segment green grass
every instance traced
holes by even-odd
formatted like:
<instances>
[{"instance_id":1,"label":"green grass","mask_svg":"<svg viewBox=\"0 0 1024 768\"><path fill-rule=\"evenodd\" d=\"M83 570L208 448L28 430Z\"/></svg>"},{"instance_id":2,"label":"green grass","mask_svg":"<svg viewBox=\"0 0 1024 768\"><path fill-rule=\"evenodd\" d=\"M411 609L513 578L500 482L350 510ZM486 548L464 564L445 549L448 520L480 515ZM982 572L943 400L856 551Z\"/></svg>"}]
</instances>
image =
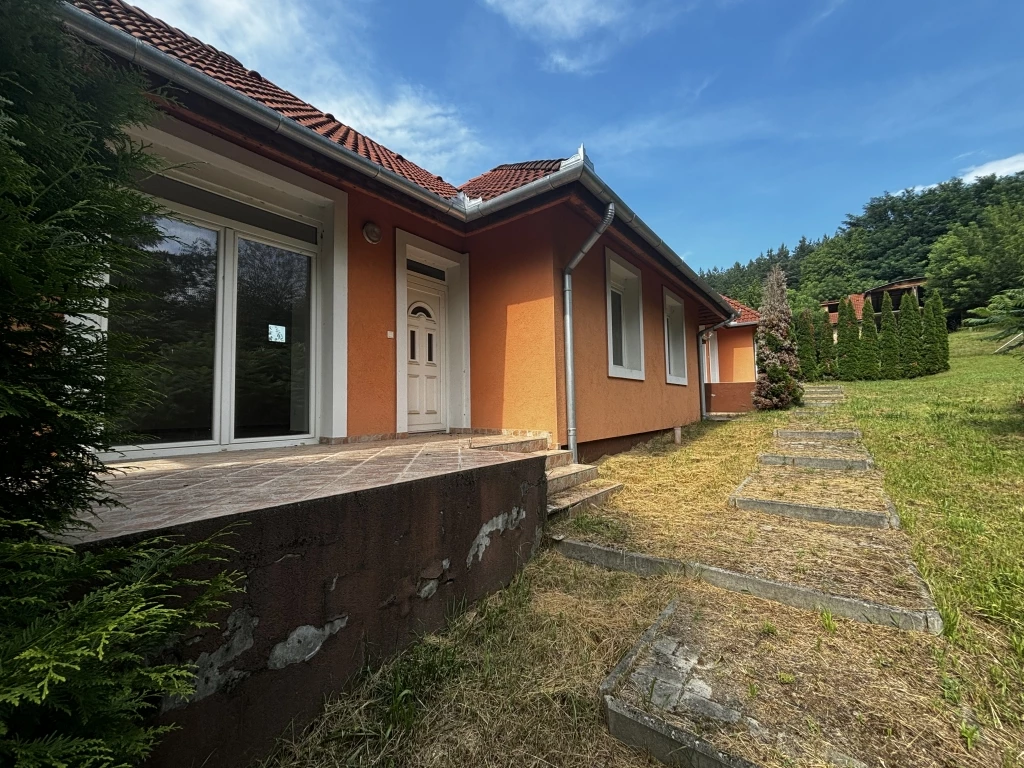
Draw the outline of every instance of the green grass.
<instances>
[{"instance_id":1,"label":"green grass","mask_svg":"<svg viewBox=\"0 0 1024 768\"><path fill-rule=\"evenodd\" d=\"M975 331L951 335L951 371L911 381L861 382L844 385L851 399L841 409L855 418L878 465L884 470L886 486L913 541L915 561L931 588L946 625L949 647L942 661L954 687L983 724L1008 728L1010 743L1019 738L1024 721L1024 410L1020 401L1024 386L1024 362L1018 357L991 354L997 345Z\"/></svg>"}]
</instances>

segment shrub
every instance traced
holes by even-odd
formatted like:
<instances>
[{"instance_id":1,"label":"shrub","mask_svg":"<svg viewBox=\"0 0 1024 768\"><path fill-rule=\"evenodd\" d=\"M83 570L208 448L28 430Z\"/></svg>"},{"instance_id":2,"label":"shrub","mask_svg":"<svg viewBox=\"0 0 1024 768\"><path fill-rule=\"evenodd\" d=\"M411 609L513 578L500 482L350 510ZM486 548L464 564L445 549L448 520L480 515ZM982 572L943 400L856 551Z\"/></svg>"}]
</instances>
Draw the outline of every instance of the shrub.
<instances>
[{"instance_id":1,"label":"shrub","mask_svg":"<svg viewBox=\"0 0 1024 768\"><path fill-rule=\"evenodd\" d=\"M836 356L834 330L830 322L829 313L822 307L815 315L814 330L818 364L819 378L834 378L836 374Z\"/></svg>"},{"instance_id":2,"label":"shrub","mask_svg":"<svg viewBox=\"0 0 1024 768\"><path fill-rule=\"evenodd\" d=\"M182 546L163 541L87 554L58 543L56 536L81 526L91 510L117 504L102 478L103 466L97 455L118 439L116 426L125 411L148 396L143 367L126 353L139 343L127 337L109 337L97 322L128 293L114 288L108 278L133 275L146 260L142 247L159 237L152 219L158 206L132 188L136 178L153 170L154 164L124 131L153 115L140 74L117 66L62 31L55 0L0 0L0 69L5 97L0 102L0 385L0 764L25 766L125 766L141 761L162 731L143 722L163 695L186 695L193 675L187 666L159 665L152 656L188 627L200 626L235 580L230 574L197 581L174 577L177 568L218 556L218 543ZM185 588L194 599L181 599Z\"/></svg>"},{"instance_id":3,"label":"shrub","mask_svg":"<svg viewBox=\"0 0 1024 768\"><path fill-rule=\"evenodd\" d=\"M838 375L841 380L850 381L859 378L859 331L855 314L852 304L845 297L840 303L838 317L836 351Z\"/></svg>"},{"instance_id":4,"label":"shrub","mask_svg":"<svg viewBox=\"0 0 1024 768\"><path fill-rule=\"evenodd\" d=\"M866 380L876 380L880 378L880 356L878 332L874 322L873 313L865 311L861 327L861 333L859 349L859 378Z\"/></svg>"},{"instance_id":5,"label":"shrub","mask_svg":"<svg viewBox=\"0 0 1024 768\"><path fill-rule=\"evenodd\" d=\"M818 377L817 355L810 309L804 309L799 313L796 324L796 335L797 347L800 369L800 378L805 381L816 381Z\"/></svg>"},{"instance_id":6,"label":"shrub","mask_svg":"<svg viewBox=\"0 0 1024 768\"><path fill-rule=\"evenodd\" d=\"M942 338L946 333L944 318L938 316L935 301L936 294L930 294L925 303L923 321L921 365L923 374L934 374L943 370L942 347Z\"/></svg>"},{"instance_id":7,"label":"shrub","mask_svg":"<svg viewBox=\"0 0 1024 768\"><path fill-rule=\"evenodd\" d=\"M881 379L897 379L902 378L903 374L899 350L898 330L891 297L886 291L883 298L881 314L881 330L879 338L880 373Z\"/></svg>"},{"instance_id":8,"label":"shrub","mask_svg":"<svg viewBox=\"0 0 1024 768\"><path fill-rule=\"evenodd\" d=\"M802 390L796 378L799 372L799 366L792 324L792 313L788 302L785 275L777 264L771 270L764 284L762 304L759 310L761 315L757 332L757 359L759 372L755 386L753 401L756 409L783 409L801 402Z\"/></svg>"},{"instance_id":9,"label":"shrub","mask_svg":"<svg viewBox=\"0 0 1024 768\"><path fill-rule=\"evenodd\" d=\"M909 291L903 294L900 304L900 314L898 324L898 333L901 367L904 377L913 378L922 375L922 319L917 298Z\"/></svg>"}]
</instances>

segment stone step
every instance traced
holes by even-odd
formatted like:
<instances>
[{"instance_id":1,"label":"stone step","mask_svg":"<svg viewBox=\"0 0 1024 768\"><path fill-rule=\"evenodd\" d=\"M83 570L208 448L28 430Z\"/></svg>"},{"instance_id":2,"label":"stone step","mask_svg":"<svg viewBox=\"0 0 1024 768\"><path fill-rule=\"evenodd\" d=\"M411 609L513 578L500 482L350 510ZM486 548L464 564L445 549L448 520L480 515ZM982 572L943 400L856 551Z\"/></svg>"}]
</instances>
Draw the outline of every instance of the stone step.
<instances>
[{"instance_id":1,"label":"stone step","mask_svg":"<svg viewBox=\"0 0 1024 768\"><path fill-rule=\"evenodd\" d=\"M778 438L802 440L806 439L832 441L859 440L862 436L861 431L857 429L836 430L814 429L775 429L774 436Z\"/></svg>"},{"instance_id":2,"label":"stone step","mask_svg":"<svg viewBox=\"0 0 1024 768\"><path fill-rule=\"evenodd\" d=\"M595 480L555 494L548 493L547 510L549 517L566 513L573 515L590 506L597 506L605 503L622 488L622 484L607 480Z\"/></svg>"},{"instance_id":3,"label":"stone step","mask_svg":"<svg viewBox=\"0 0 1024 768\"><path fill-rule=\"evenodd\" d=\"M545 469L548 470L567 465L572 463L572 452L568 450L556 449L535 452L537 456L545 456Z\"/></svg>"},{"instance_id":4,"label":"stone step","mask_svg":"<svg viewBox=\"0 0 1024 768\"><path fill-rule=\"evenodd\" d=\"M820 469L847 470L865 470L872 469L874 465L871 458L852 458L821 456L794 455L779 453L766 453L759 455L758 460L760 464L768 466L790 466Z\"/></svg>"},{"instance_id":5,"label":"stone step","mask_svg":"<svg viewBox=\"0 0 1024 768\"><path fill-rule=\"evenodd\" d=\"M548 450L548 438L542 437L486 436L473 436L471 440L471 447L475 449L519 453L534 453Z\"/></svg>"},{"instance_id":6,"label":"stone step","mask_svg":"<svg viewBox=\"0 0 1024 768\"><path fill-rule=\"evenodd\" d=\"M548 496L553 495L598 478L598 468L592 465L578 464L568 464L546 471Z\"/></svg>"}]
</instances>

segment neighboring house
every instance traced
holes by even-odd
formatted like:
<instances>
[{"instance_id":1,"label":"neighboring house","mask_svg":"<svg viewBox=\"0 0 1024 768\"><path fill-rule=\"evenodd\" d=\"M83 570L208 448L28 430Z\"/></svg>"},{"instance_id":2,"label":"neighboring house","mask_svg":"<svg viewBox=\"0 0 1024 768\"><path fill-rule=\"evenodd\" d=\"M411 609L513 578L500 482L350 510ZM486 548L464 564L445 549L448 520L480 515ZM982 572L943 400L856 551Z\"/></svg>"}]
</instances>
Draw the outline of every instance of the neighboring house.
<instances>
[{"instance_id":1,"label":"neighboring house","mask_svg":"<svg viewBox=\"0 0 1024 768\"><path fill-rule=\"evenodd\" d=\"M865 306L874 316L876 325L880 324L880 315L885 292L890 294L893 304L894 311L898 317L900 304L905 293L911 293L918 302L919 307L923 305L923 287L926 281L925 277L919 277L899 280L875 287L858 294L851 294L847 297L853 307L857 320L862 321ZM838 324L839 299L821 302L821 306L829 313L829 318L832 325Z\"/></svg>"},{"instance_id":2,"label":"neighboring house","mask_svg":"<svg viewBox=\"0 0 1024 768\"><path fill-rule=\"evenodd\" d=\"M705 352L705 384L707 411L711 413L737 413L753 410L752 396L753 384L757 378L756 355L756 330L761 317L757 311L729 297L723 296L737 314L734 319L706 335Z\"/></svg>"},{"instance_id":3,"label":"neighboring house","mask_svg":"<svg viewBox=\"0 0 1024 768\"><path fill-rule=\"evenodd\" d=\"M572 157L501 165L457 187L285 91L231 57L118 0L81 0L64 15L74 32L149 72L155 84L174 82L174 101L160 102L162 120L137 133L170 168L144 186L170 209L160 267L145 276L145 287L158 297L146 308L154 320L141 330L157 338L168 370L161 406L137 415L136 430L154 437L143 446L124 447L133 456L326 442L368 441L430 431L530 431L548 434L553 445L579 444L587 457L626 447L641 437L700 419L697 329L724 321L734 311L598 177L582 146ZM567 405L566 326L574 331L575 437ZM586 243L590 248L571 276L572 319L565 325L564 269Z\"/></svg>"}]
</instances>

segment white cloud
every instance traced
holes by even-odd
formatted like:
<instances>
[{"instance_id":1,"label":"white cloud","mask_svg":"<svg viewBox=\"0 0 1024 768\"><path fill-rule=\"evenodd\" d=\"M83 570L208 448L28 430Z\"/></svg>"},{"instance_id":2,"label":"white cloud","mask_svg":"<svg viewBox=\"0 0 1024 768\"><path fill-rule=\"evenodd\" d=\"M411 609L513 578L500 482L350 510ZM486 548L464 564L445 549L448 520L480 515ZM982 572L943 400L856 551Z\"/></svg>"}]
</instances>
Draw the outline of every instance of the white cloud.
<instances>
[{"instance_id":1,"label":"white cloud","mask_svg":"<svg viewBox=\"0 0 1024 768\"><path fill-rule=\"evenodd\" d=\"M987 162L983 164L971 167L963 171L961 178L968 182L972 182L981 177L993 175L1000 176L1011 175L1024 170L1024 153L1019 153L1008 157Z\"/></svg>"},{"instance_id":2,"label":"white cloud","mask_svg":"<svg viewBox=\"0 0 1024 768\"><path fill-rule=\"evenodd\" d=\"M780 41L779 54L781 58L786 59L792 55L800 41L808 37L818 26L829 18L845 4L846 0L825 0L822 6L814 13L798 25Z\"/></svg>"},{"instance_id":3,"label":"white cloud","mask_svg":"<svg viewBox=\"0 0 1024 768\"><path fill-rule=\"evenodd\" d=\"M667 25L679 13L691 9L691 4L666 0L483 0L485 5L501 15L514 27L539 44L545 51L543 66L548 70L573 74L592 74L621 47Z\"/></svg>"},{"instance_id":4,"label":"white cloud","mask_svg":"<svg viewBox=\"0 0 1024 768\"><path fill-rule=\"evenodd\" d=\"M591 142L595 149L619 156L652 151L688 149L716 144L729 143L776 133L780 130L774 122L755 107L738 106L712 111L696 112L678 111L661 113L609 127L599 132Z\"/></svg>"},{"instance_id":5,"label":"white cloud","mask_svg":"<svg viewBox=\"0 0 1024 768\"><path fill-rule=\"evenodd\" d=\"M329 11L312 7L309 0L282 3L271 0L142 0L146 12L239 59L246 67L259 71L263 76L436 174L461 178L476 168L483 146L456 106L438 98L421 84L402 82L386 84L379 81L381 67L367 41L372 39L364 13L357 13L351 2L331 4Z\"/></svg>"}]
</instances>

